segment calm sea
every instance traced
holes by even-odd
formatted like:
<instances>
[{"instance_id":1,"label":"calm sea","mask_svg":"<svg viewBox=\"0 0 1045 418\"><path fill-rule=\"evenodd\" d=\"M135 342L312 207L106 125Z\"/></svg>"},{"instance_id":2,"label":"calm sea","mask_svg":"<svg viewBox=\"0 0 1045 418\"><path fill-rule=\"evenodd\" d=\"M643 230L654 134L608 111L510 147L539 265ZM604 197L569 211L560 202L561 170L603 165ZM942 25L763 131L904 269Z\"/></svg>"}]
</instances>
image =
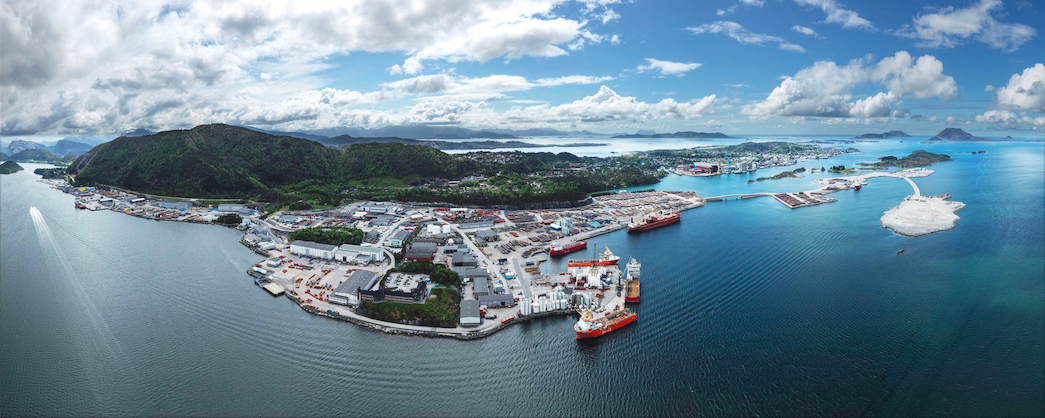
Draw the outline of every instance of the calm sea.
<instances>
[{"instance_id":1,"label":"calm sea","mask_svg":"<svg viewBox=\"0 0 1045 418\"><path fill-rule=\"evenodd\" d=\"M76 211L71 197L46 188L29 170L0 177L0 415L308 416L319 415L574 415L1044 415L1045 407L1045 148L1042 144L918 144L921 139L858 144L864 153L799 165L808 168L853 163L923 148L949 153L985 150L983 155L954 155L955 161L934 165L935 175L915 180L925 194L947 193L967 204L955 229L912 239L881 228L878 217L912 191L905 181L874 178L862 191L837 193L838 202L793 211L768 198L715 203L684 213L682 223L641 234L613 233L588 242L644 263L639 322L598 340L575 342L570 317L550 318L519 325L484 340L469 342L388 335L307 314L285 299L268 296L242 272L259 258L238 244L239 232L225 228L143 220L115 213ZM740 192L809 190L815 176L747 184L747 175L712 178L669 177L654 187L667 190L693 190L705 196ZM791 167L759 171L754 177L771 175Z\"/></svg>"}]
</instances>

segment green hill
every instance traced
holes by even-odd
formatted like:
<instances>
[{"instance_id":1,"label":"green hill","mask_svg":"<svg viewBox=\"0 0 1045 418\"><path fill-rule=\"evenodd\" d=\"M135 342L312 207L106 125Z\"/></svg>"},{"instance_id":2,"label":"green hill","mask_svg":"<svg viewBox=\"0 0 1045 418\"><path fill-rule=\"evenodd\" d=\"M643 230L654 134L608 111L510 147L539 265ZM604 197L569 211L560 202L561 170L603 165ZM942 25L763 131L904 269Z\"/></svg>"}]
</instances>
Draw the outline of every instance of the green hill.
<instances>
[{"instance_id":1,"label":"green hill","mask_svg":"<svg viewBox=\"0 0 1045 418\"><path fill-rule=\"evenodd\" d=\"M13 161L4 161L0 166L0 174L11 174L22 170L24 169L20 165Z\"/></svg>"},{"instance_id":2,"label":"green hill","mask_svg":"<svg viewBox=\"0 0 1045 418\"><path fill-rule=\"evenodd\" d=\"M106 184L154 194L193 197L250 197L269 194L293 185L295 190L307 188L343 184L351 181L382 177L402 178L416 176L424 178L455 175L475 165L465 160L428 147L372 143L352 145L340 151L306 139L278 136L234 126L216 124L199 126L189 130L167 131L140 137L122 137L96 147L76 160L69 169L78 184Z\"/></svg>"}]
</instances>

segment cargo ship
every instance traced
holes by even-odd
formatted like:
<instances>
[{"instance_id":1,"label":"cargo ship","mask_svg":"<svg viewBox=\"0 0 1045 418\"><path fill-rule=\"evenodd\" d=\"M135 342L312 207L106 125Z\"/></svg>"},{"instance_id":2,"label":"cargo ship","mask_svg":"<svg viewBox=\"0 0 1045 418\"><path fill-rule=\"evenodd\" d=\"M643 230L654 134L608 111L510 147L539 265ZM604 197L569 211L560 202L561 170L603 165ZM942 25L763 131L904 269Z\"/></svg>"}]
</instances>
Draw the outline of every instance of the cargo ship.
<instances>
[{"instance_id":1,"label":"cargo ship","mask_svg":"<svg viewBox=\"0 0 1045 418\"><path fill-rule=\"evenodd\" d=\"M638 303L640 299L640 280L639 273L642 265L636 261L633 257L626 266L627 272L627 284L625 296L625 303Z\"/></svg>"},{"instance_id":2,"label":"cargo ship","mask_svg":"<svg viewBox=\"0 0 1045 418\"><path fill-rule=\"evenodd\" d=\"M592 259L570 260L568 262L568 267L585 267L589 266L593 267L598 266L604 266L617 265L620 257L613 254L607 246L604 253L600 255L598 259Z\"/></svg>"},{"instance_id":3,"label":"cargo ship","mask_svg":"<svg viewBox=\"0 0 1045 418\"><path fill-rule=\"evenodd\" d=\"M558 256L563 255L585 249L587 245L586 241L576 241L563 244L558 242L552 242L549 253L550 256Z\"/></svg>"},{"instance_id":4,"label":"cargo ship","mask_svg":"<svg viewBox=\"0 0 1045 418\"><path fill-rule=\"evenodd\" d=\"M681 212L662 212L641 219L637 222L630 222L627 226L627 230L630 232L635 232L644 231L671 224L680 222Z\"/></svg>"},{"instance_id":5,"label":"cargo ship","mask_svg":"<svg viewBox=\"0 0 1045 418\"><path fill-rule=\"evenodd\" d=\"M637 314L627 309L620 310L608 313L603 317L599 318L589 309L578 310L581 316L574 328L577 340L591 338L599 337L614 331L633 322L637 319Z\"/></svg>"}]
</instances>

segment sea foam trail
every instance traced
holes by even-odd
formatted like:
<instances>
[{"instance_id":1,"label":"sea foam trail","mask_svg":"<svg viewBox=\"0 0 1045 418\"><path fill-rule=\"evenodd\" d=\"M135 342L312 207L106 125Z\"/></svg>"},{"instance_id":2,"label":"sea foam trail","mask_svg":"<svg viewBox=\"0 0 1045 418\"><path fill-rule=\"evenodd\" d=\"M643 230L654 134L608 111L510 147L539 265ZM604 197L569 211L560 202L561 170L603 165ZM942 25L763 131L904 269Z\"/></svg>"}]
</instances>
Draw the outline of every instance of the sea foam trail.
<instances>
[{"instance_id":1,"label":"sea foam trail","mask_svg":"<svg viewBox=\"0 0 1045 418\"><path fill-rule=\"evenodd\" d=\"M106 369L121 367L127 358L110 328L78 278L74 269L59 246L43 215L35 206L30 206L29 211L38 240L43 252L43 258L51 265L57 264L54 279L58 288L69 290L73 293L74 305L82 318L86 319L91 327L89 335L77 334L78 347L85 374L92 382L92 389L103 405L111 396L115 396L113 384L118 382L100 381L97 376L112 374L103 372ZM121 386L129 387L126 377L121 375ZM97 361L104 358L108 361ZM98 353L105 353L104 357Z\"/></svg>"}]
</instances>

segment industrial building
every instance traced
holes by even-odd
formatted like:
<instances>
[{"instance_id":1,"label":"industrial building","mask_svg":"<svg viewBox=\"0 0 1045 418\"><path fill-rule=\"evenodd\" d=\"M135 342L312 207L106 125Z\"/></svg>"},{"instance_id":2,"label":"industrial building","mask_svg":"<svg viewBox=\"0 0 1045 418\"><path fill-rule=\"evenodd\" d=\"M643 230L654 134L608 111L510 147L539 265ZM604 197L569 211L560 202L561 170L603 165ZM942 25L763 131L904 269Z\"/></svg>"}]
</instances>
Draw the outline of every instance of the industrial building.
<instances>
[{"instance_id":1,"label":"industrial building","mask_svg":"<svg viewBox=\"0 0 1045 418\"><path fill-rule=\"evenodd\" d=\"M458 228L463 229L470 229L489 228L494 226L494 221L479 221L477 222L470 222L458 224Z\"/></svg>"},{"instance_id":2,"label":"industrial building","mask_svg":"<svg viewBox=\"0 0 1045 418\"><path fill-rule=\"evenodd\" d=\"M373 287L376 283L380 276L376 272L361 270L356 270L351 273L334 291L329 297L329 302L349 306L357 306L359 302L357 293L359 289L367 290Z\"/></svg>"},{"instance_id":3,"label":"industrial building","mask_svg":"<svg viewBox=\"0 0 1045 418\"><path fill-rule=\"evenodd\" d=\"M478 302L482 305L489 307L515 307L515 298L510 294L491 294L478 297Z\"/></svg>"},{"instance_id":4,"label":"industrial building","mask_svg":"<svg viewBox=\"0 0 1045 418\"><path fill-rule=\"evenodd\" d=\"M488 229L484 229L476 232L476 237L481 240L485 242L494 242L500 239L498 233Z\"/></svg>"},{"instance_id":5,"label":"industrial building","mask_svg":"<svg viewBox=\"0 0 1045 418\"><path fill-rule=\"evenodd\" d=\"M459 251L454 253L452 261L452 266L471 267L477 267L478 263L475 256L468 254L464 252Z\"/></svg>"},{"instance_id":6,"label":"industrial building","mask_svg":"<svg viewBox=\"0 0 1045 418\"><path fill-rule=\"evenodd\" d=\"M478 300L462 300L460 303L460 326L469 327L479 326L482 320L479 308L480 304Z\"/></svg>"},{"instance_id":7,"label":"industrial building","mask_svg":"<svg viewBox=\"0 0 1045 418\"><path fill-rule=\"evenodd\" d=\"M393 248L401 248L406 240L410 237L410 231L404 230L399 230L388 239L388 245Z\"/></svg>"},{"instance_id":8,"label":"industrial building","mask_svg":"<svg viewBox=\"0 0 1045 418\"><path fill-rule=\"evenodd\" d=\"M381 261L383 250L379 247L344 244L339 247L334 255L334 259L338 261L360 265L366 265Z\"/></svg>"},{"instance_id":9,"label":"industrial building","mask_svg":"<svg viewBox=\"0 0 1045 418\"><path fill-rule=\"evenodd\" d=\"M250 216L254 214L254 210L242 204L218 204L217 211L221 212L236 213L245 216Z\"/></svg>"},{"instance_id":10,"label":"industrial building","mask_svg":"<svg viewBox=\"0 0 1045 418\"><path fill-rule=\"evenodd\" d=\"M361 289L357 291L359 303L367 301L378 303L385 301L405 303L424 303L427 296L427 282L421 281L412 291L407 292L396 290L389 290L381 285L378 290L374 291Z\"/></svg>"},{"instance_id":11,"label":"industrial building","mask_svg":"<svg viewBox=\"0 0 1045 418\"><path fill-rule=\"evenodd\" d=\"M333 245L324 244L300 240L296 240L290 243L290 251L294 254L330 260L334 258L334 254L338 247Z\"/></svg>"},{"instance_id":12,"label":"industrial building","mask_svg":"<svg viewBox=\"0 0 1045 418\"><path fill-rule=\"evenodd\" d=\"M491 293L490 285L488 277L485 276L481 277L475 277L473 281L473 294L477 297L484 296L492 294Z\"/></svg>"},{"instance_id":13,"label":"industrial building","mask_svg":"<svg viewBox=\"0 0 1045 418\"><path fill-rule=\"evenodd\" d=\"M699 162L695 162L691 165L693 170L699 172L709 174L718 173L719 169L718 165L707 163Z\"/></svg>"},{"instance_id":14,"label":"industrial building","mask_svg":"<svg viewBox=\"0 0 1045 418\"><path fill-rule=\"evenodd\" d=\"M193 203L189 202L173 201L157 201L153 203L152 202L152 206L161 207L161 208L177 210L181 211L185 211L192 207Z\"/></svg>"},{"instance_id":15,"label":"industrial building","mask_svg":"<svg viewBox=\"0 0 1045 418\"><path fill-rule=\"evenodd\" d=\"M430 243L414 243L411 243L410 247L406 249L403 259L404 261L425 262L433 262L437 248L436 244Z\"/></svg>"},{"instance_id":16,"label":"industrial building","mask_svg":"<svg viewBox=\"0 0 1045 418\"><path fill-rule=\"evenodd\" d=\"M378 215L369 221L372 226L391 226L395 222L396 218L390 215Z\"/></svg>"}]
</instances>

